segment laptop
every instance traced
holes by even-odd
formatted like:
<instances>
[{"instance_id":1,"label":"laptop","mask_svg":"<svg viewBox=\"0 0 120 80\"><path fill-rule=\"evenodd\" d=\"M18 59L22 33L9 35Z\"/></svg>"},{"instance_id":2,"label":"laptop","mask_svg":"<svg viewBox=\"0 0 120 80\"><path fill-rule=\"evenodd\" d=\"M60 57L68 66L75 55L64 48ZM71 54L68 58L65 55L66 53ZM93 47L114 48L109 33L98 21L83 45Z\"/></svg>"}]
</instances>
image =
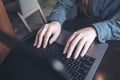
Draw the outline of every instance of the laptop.
<instances>
[{"instance_id":1,"label":"laptop","mask_svg":"<svg viewBox=\"0 0 120 80\"><path fill-rule=\"evenodd\" d=\"M41 48L37 49L38 48L33 47L34 39L35 41L35 36L37 31L32 32L32 33L25 37L22 41L24 45L28 46L30 50L35 54L33 55L39 56L43 56L50 61L59 61L64 66L64 70L63 70L66 75L67 73L68 80L92 80L93 77L103 57L108 47L108 44L106 43L102 44L97 42L97 40L94 41L90 47L88 51L84 57L79 57L78 59L74 60L72 57L69 59L66 58L66 55L62 54L65 44L68 38L69 36L70 38L71 33L64 30L63 29L59 37L56 41L56 42L51 45L48 45L46 49Z\"/></svg>"},{"instance_id":2,"label":"laptop","mask_svg":"<svg viewBox=\"0 0 120 80\"><path fill-rule=\"evenodd\" d=\"M68 32L63 30L62 31L60 37L58 38L56 42L51 45L47 45L49 46L45 49L41 48L38 49L34 47L33 46L34 39L37 31L35 31L26 36L22 41L22 43L21 43L13 38L10 37L4 34L0 35L1 41L10 48L14 48L13 49L7 57L3 64L0 68L0 79L7 80L17 80L26 79L30 78L31 80L36 77L38 80L40 79L43 80L65 80L92 80L93 77L104 55L106 50L107 50L108 44L101 44L96 41L93 42L87 53L83 58L79 57L78 59L74 60L73 58L67 59L65 55L62 54L64 46L68 37L72 34ZM42 74L43 78L39 75L36 76L36 74ZM30 71L29 69L30 67ZM41 77L38 77L39 76Z\"/></svg>"}]
</instances>

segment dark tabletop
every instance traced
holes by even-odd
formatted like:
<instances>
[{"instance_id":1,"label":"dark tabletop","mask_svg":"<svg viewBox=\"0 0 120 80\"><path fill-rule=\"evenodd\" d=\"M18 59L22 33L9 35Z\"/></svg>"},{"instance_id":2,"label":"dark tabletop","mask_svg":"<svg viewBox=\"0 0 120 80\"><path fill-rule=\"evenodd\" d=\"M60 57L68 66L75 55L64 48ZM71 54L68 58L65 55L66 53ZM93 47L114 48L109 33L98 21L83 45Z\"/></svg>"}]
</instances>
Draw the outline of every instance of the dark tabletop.
<instances>
[{"instance_id":1,"label":"dark tabletop","mask_svg":"<svg viewBox=\"0 0 120 80\"><path fill-rule=\"evenodd\" d=\"M104 56L102 61L94 77L94 80L120 80L120 41L116 42L112 41L114 42L109 43L109 46L106 52L105 56Z\"/></svg>"}]
</instances>

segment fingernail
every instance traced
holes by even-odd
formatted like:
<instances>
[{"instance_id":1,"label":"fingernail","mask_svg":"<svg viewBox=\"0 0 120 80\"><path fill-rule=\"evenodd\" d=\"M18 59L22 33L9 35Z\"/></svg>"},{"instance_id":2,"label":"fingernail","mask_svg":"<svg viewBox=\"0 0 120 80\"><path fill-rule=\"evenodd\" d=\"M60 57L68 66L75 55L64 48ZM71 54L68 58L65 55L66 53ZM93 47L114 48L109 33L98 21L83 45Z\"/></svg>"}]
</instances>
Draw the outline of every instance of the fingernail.
<instances>
[{"instance_id":1,"label":"fingernail","mask_svg":"<svg viewBox=\"0 0 120 80\"><path fill-rule=\"evenodd\" d=\"M69 56L65 57L69 59L70 57Z\"/></svg>"},{"instance_id":2,"label":"fingernail","mask_svg":"<svg viewBox=\"0 0 120 80\"><path fill-rule=\"evenodd\" d=\"M50 41L49 45L50 44L51 45L54 41Z\"/></svg>"},{"instance_id":3,"label":"fingernail","mask_svg":"<svg viewBox=\"0 0 120 80\"><path fill-rule=\"evenodd\" d=\"M36 47L39 48L39 46Z\"/></svg>"},{"instance_id":4,"label":"fingernail","mask_svg":"<svg viewBox=\"0 0 120 80\"><path fill-rule=\"evenodd\" d=\"M64 49L63 54L66 54L66 51Z\"/></svg>"},{"instance_id":5,"label":"fingernail","mask_svg":"<svg viewBox=\"0 0 120 80\"><path fill-rule=\"evenodd\" d=\"M63 54L66 54L66 48L64 48Z\"/></svg>"},{"instance_id":6,"label":"fingernail","mask_svg":"<svg viewBox=\"0 0 120 80\"><path fill-rule=\"evenodd\" d=\"M43 45L43 48L46 48L47 45Z\"/></svg>"},{"instance_id":7,"label":"fingernail","mask_svg":"<svg viewBox=\"0 0 120 80\"><path fill-rule=\"evenodd\" d=\"M81 57L85 56L83 55L85 54L81 54Z\"/></svg>"},{"instance_id":8,"label":"fingernail","mask_svg":"<svg viewBox=\"0 0 120 80\"><path fill-rule=\"evenodd\" d=\"M66 58L70 58L70 56L68 54Z\"/></svg>"},{"instance_id":9,"label":"fingernail","mask_svg":"<svg viewBox=\"0 0 120 80\"><path fill-rule=\"evenodd\" d=\"M43 46L44 49L46 46Z\"/></svg>"},{"instance_id":10,"label":"fingernail","mask_svg":"<svg viewBox=\"0 0 120 80\"><path fill-rule=\"evenodd\" d=\"M76 55L73 59L77 59Z\"/></svg>"},{"instance_id":11,"label":"fingernail","mask_svg":"<svg viewBox=\"0 0 120 80\"><path fill-rule=\"evenodd\" d=\"M35 47L35 44L32 45Z\"/></svg>"},{"instance_id":12,"label":"fingernail","mask_svg":"<svg viewBox=\"0 0 120 80\"><path fill-rule=\"evenodd\" d=\"M36 45L34 42L33 46L35 47Z\"/></svg>"}]
</instances>

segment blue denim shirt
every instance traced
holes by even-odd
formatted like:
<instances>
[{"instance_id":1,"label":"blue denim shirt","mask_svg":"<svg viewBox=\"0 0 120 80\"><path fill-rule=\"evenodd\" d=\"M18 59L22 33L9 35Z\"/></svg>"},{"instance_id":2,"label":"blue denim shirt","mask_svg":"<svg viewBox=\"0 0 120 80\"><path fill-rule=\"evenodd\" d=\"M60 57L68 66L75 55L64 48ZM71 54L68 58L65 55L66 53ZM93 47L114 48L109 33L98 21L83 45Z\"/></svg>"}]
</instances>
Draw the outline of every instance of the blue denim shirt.
<instances>
[{"instance_id":1,"label":"blue denim shirt","mask_svg":"<svg viewBox=\"0 0 120 80\"><path fill-rule=\"evenodd\" d=\"M111 20L113 19L111 19L113 15L114 16L120 9L120 0L95 0L95 2L93 8L93 16L99 18L105 19L104 21L93 23L92 25L96 30L98 36L98 40L102 43L103 43L108 40L120 40L120 19ZM67 19L67 15L69 11L70 11L73 6L77 5L77 0L58 0L58 3L57 1L56 5L51 13L48 17L48 21L54 20L59 22L62 25L65 21Z\"/></svg>"}]
</instances>

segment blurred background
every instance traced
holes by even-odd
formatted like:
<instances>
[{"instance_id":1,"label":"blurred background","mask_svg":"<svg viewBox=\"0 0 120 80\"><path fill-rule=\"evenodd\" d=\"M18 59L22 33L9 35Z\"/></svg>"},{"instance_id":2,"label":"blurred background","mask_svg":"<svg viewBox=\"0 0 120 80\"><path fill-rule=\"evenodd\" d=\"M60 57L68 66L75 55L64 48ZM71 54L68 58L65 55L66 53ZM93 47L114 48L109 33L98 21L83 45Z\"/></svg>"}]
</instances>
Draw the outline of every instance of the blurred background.
<instances>
[{"instance_id":1,"label":"blurred background","mask_svg":"<svg viewBox=\"0 0 120 80\"><path fill-rule=\"evenodd\" d=\"M18 39L22 39L23 37L29 33L29 31L28 31L23 23L17 14L17 10L18 10L16 6L15 4L14 6L15 0L3 0L4 2L5 7L8 14L9 18L11 22L15 32L16 32L17 36ZM37 12L35 13L28 18L26 19L32 30L38 29L42 23L43 23L40 15L39 12ZM41 6L44 13L46 17L49 15L53 8L57 0L38 0L40 5Z\"/></svg>"}]
</instances>

